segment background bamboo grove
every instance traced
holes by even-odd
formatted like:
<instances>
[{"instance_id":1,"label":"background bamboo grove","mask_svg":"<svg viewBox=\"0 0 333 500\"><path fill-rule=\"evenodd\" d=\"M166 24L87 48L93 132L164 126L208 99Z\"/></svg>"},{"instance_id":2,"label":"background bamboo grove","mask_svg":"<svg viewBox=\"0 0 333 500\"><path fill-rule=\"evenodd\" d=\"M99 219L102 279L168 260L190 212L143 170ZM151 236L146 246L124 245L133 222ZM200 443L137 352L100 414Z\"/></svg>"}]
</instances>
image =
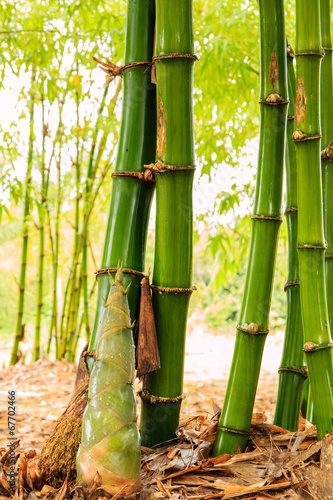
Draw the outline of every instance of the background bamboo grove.
<instances>
[{"instance_id":1,"label":"background bamboo grove","mask_svg":"<svg viewBox=\"0 0 333 500\"><path fill-rule=\"evenodd\" d=\"M17 85L17 112L12 121L0 120L1 218L1 270L4 284L0 286L4 337L11 339L11 365L23 359L22 346L27 337L31 343L31 362L45 356L74 362L85 340L89 350L95 353L110 285L108 270L122 263L132 322L139 319L140 278L151 269L152 295L161 367L142 378L140 431L143 446L156 447L175 438L182 402L187 315L200 308L210 325L237 327L235 349L213 454L233 453L246 447L266 336L273 329L271 308L285 328L285 343L279 371L279 384L274 423L296 432L301 408L317 426L319 440L333 429L332 287L333 271L332 139L333 79L330 0L296 0L295 5L277 0L237 0L234 4L193 0L122 0L108 6L94 0L87 0L79 6L60 0L30 1L28 10L6 1L0 8L3 50L0 59L3 92ZM144 63L126 70L108 85L92 56L119 64ZM257 173L246 167L247 181L241 179L240 157L247 153L260 125ZM201 182L211 186L222 172L233 172L204 207L196 207ZM156 185L156 222L149 227L150 213ZM283 226L283 168L286 172L285 222ZM93 373L94 357L87 357L88 368ZM251 221L247 211L253 197ZM260 112L255 99L260 94ZM150 171L150 182L142 177ZM7 263L15 263L15 274ZM83 13L92 12L89 21ZM15 260L10 254L15 245Z\"/></svg>"}]
</instances>

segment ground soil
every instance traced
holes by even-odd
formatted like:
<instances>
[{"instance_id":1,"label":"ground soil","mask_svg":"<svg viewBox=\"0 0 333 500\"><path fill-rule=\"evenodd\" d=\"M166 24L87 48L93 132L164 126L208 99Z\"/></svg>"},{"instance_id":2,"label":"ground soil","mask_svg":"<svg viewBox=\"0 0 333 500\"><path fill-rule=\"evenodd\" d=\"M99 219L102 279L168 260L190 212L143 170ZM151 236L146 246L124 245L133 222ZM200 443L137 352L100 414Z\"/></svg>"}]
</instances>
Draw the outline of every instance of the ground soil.
<instances>
[{"instance_id":1,"label":"ground soil","mask_svg":"<svg viewBox=\"0 0 333 500\"><path fill-rule=\"evenodd\" d=\"M65 409L72 393L76 370L76 365L63 361L40 360L30 365L19 364L13 367L8 367L10 349L8 343L0 342L1 361L3 366L0 370L0 448L5 446L8 438L7 417L7 391L16 390L16 424L17 436L23 449L35 448L39 452L55 425L57 419ZM231 334L213 335L195 315L190 318L186 347L185 376L184 391L186 398L182 407L182 417L201 414L214 415L217 409L222 406L231 362L235 336ZM283 332L277 332L268 336L266 346L254 412L265 412L268 422L272 422L276 398L278 376L277 372L281 356Z\"/></svg>"}]
</instances>

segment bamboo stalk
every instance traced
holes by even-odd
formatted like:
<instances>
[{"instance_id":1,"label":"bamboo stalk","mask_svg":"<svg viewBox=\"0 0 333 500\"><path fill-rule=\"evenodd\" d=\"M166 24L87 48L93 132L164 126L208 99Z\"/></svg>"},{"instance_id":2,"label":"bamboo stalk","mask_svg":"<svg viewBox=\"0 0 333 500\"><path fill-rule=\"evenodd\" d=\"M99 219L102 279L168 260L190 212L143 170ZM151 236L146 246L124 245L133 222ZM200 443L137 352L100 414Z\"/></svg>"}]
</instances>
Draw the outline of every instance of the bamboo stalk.
<instances>
[{"instance_id":1,"label":"bamboo stalk","mask_svg":"<svg viewBox=\"0 0 333 500\"><path fill-rule=\"evenodd\" d=\"M192 95L194 57L192 0L156 0L156 65L158 122L157 143L157 160L172 166L182 166L183 170L167 171L163 173L156 173L156 227L153 284L162 287L191 289L192 285L192 246L193 242L192 195L194 156L193 104ZM153 296L153 302L161 365L159 370L148 374L142 395L141 434L143 445L150 447L174 438L178 424L183 388L184 355L186 326L190 294L161 293L155 289ZM164 55L171 55L171 58L159 58ZM173 54L184 55L178 57Z\"/></svg>"},{"instance_id":2,"label":"bamboo stalk","mask_svg":"<svg viewBox=\"0 0 333 500\"><path fill-rule=\"evenodd\" d=\"M46 171L45 158L45 139L47 132L47 125L45 121L45 109L44 96L43 93L41 97L42 115L42 143L41 166L41 188L40 201L38 207L38 219L39 241L39 257L38 270L37 293L37 302L36 319L33 354L33 361L37 361L40 356L41 326L41 318L43 302L43 284L44 262L44 248L45 244L44 240L45 238L44 233L46 205L47 201L48 175L49 170Z\"/></svg>"},{"instance_id":3,"label":"bamboo stalk","mask_svg":"<svg viewBox=\"0 0 333 500\"><path fill-rule=\"evenodd\" d=\"M74 228L73 255L74 269L73 276L70 272L69 279L69 297L67 315L66 317L67 321L64 335L66 348L65 354L68 360L70 357L70 347L75 331L75 321L77 305L80 299L80 294L81 290L78 284L80 277L78 271L80 262L79 259L75 259L76 251L78 245L79 237L80 211L80 201L82 197L80 192L81 188L81 161L82 151L80 147L80 117L79 108L80 103L78 85L75 92L76 102L76 128L77 132L76 143L75 174L75 188L76 192L75 205ZM79 73L78 62L75 70Z\"/></svg>"},{"instance_id":4,"label":"bamboo stalk","mask_svg":"<svg viewBox=\"0 0 333 500\"><path fill-rule=\"evenodd\" d=\"M332 386L333 382L333 372L331 340L328 318L325 285L324 259L326 246L324 237L323 222L320 152L321 141L320 128L320 68L322 56L320 25L320 0L296 0L296 46L297 62L296 129L293 136L296 145L298 204L298 250L301 291L301 306L304 337L304 346L314 407L314 415L317 428L318 439L322 438L327 431L332 432L333 402Z\"/></svg>"},{"instance_id":5,"label":"bamboo stalk","mask_svg":"<svg viewBox=\"0 0 333 500\"><path fill-rule=\"evenodd\" d=\"M94 159L95 152L99 128L99 119L102 115L105 106L108 89L107 85L104 90L95 127L93 133L92 142L87 170L87 174L84 197L84 216L86 215L90 200L90 195L96 170ZM84 236L82 262L82 281L84 304L84 318L86 331L86 335L89 341L90 335L89 310L88 279L88 233L89 229L88 228Z\"/></svg>"},{"instance_id":6,"label":"bamboo stalk","mask_svg":"<svg viewBox=\"0 0 333 500\"><path fill-rule=\"evenodd\" d=\"M36 72L34 67L32 67L31 82L31 86L29 96L29 112L30 116L29 125L29 142L28 149L27 168L25 180L24 207L23 216L22 252L21 253L21 264L19 286L19 294L17 320L15 334L11 356L10 365L15 365L19 358L19 344L23 337L24 333L23 317L25 293L28 246L29 227L28 222L30 214L30 202L31 180L31 175L33 159L34 125L35 81Z\"/></svg>"},{"instance_id":7,"label":"bamboo stalk","mask_svg":"<svg viewBox=\"0 0 333 500\"><path fill-rule=\"evenodd\" d=\"M74 338L72 351L73 355L73 361L75 361L80 335L85 318L85 311L84 308L77 323L77 327ZM89 291L88 296L88 301L90 301L94 293L97 283L95 279ZM85 340L89 341L89 338Z\"/></svg>"},{"instance_id":8,"label":"bamboo stalk","mask_svg":"<svg viewBox=\"0 0 333 500\"><path fill-rule=\"evenodd\" d=\"M279 374L279 382L277 400L274 418L274 423L279 426L297 432L303 387L306 376L306 370L303 364L304 355L303 350L303 332L300 301L299 272L297 249L297 180L295 147L292 137L294 125L296 82L293 64L294 56L292 49L288 46L287 55L288 89L290 102L288 112L285 165L287 194L286 199L286 217L288 232L288 275L285 290L287 294L287 316L284 345Z\"/></svg>"},{"instance_id":9,"label":"bamboo stalk","mask_svg":"<svg viewBox=\"0 0 333 500\"><path fill-rule=\"evenodd\" d=\"M55 347L55 353L56 359L60 359L60 348L58 336L58 326L57 313L58 309L57 298L57 281L58 277L59 255L60 231L60 225L61 203L62 203L61 196L62 189L61 180L61 143L60 145L59 158L56 164L57 174L57 191L56 214L55 222L54 245L52 243L53 239L51 225L49 216L49 229L52 251L53 278L52 283L53 283L52 292L52 313L47 351L48 355L50 355L52 338L54 331Z\"/></svg>"},{"instance_id":10,"label":"bamboo stalk","mask_svg":"<svg viewBox=\"0 0 333 500\"><path fill-rule=\"evenodd\" d=\"M63 113L64 105L69 88L69 79L72 72L70 69L67 77L66 86L61 100L59 104L59 121L57 130L53 144L52 153L49 162L48 169L50 173L52 159L55 158L56 146L58 143L59 149L58 157L56 160L57 185L56 194L56 212L54 226L54 236L52 229L50 207L48 201L46 206L49 230L49 237L51 245L52 263L53 272L52 275L52 311L47 348L47 354L50 356L53 333L54 331L55 355L58 360L60 349L58 335L58 324L57 313L58 309L57 298L57 286L59 259L60 235L60 225L62 198L61 162L63 127Z\"/></svg>"},{"instance_id":11,"label":"bamboo stalk","mask_svg":"<svg viewBox=\"0 0 333 500\"><path fill-rule=\"evenodd\" d=\"M332 194L333 184L333 170L332 166L333 152L333 124L332 120L333 112L333 58L331 34L331 22L330 15L331 9L330 0L320 0L321 18L321 26L322 44L324 52L324 57L321 66L321 114L322 140L321 146L322 152L321 156L322 174L323 203L324 217L324 233L327 244L327 248L325 256L325 267L326 289L328 312L329 322L331 330L333 326L333 198Z\"/></svg>"},{"instance_id":12,"label":"bamboo stalk","mask_svg":"<svg viewBox=\"0 0 333 500\"><path fill-rule=\"evenodd\" d=\"M237 449L244 450L247 443L262 357L268 326L272 287L279 228L281 217L282 185L288 99L286 65L284 2L279 0L259 0L260 38L260 60L261 64L260 79L260 135L258 168L248 267L233 358L224 402L213 452L214 456L224 453L234 453Z\"/></svg>"},{"instance_id":13,"label":"bamboo stalk","mask_svg":"<svg viewBox=\"0 0 333 500\"><path fill-rule=\"evenodd\" d=\"M139 271L144 271L145 250L150 207L154 188L133 178L115 177L112 183L111 198L100 268L116 267L119 261L123 262L123 267ZM124 93L117 159L114 172L126 171L143 172L145 164L151 163L155 159L156 141L155 86L151 83L150 71L143 67L135 67L124 72L123 77ZM136 62L150 62L152 58L154 35L155 9L153 0L142 2L128 0L125 54L125 64ZM97 303L89 350L94 351L97 344L97 334L105 299L108 295L110 287L108 275L99 275L98 280ZM132 282L128 297L132 320L138 317L140 290L140 280L124 274L124 284L125 288ZM90 358L87 361L88 369L92 369L94 359Z\"/></svg>"}]
</instances>

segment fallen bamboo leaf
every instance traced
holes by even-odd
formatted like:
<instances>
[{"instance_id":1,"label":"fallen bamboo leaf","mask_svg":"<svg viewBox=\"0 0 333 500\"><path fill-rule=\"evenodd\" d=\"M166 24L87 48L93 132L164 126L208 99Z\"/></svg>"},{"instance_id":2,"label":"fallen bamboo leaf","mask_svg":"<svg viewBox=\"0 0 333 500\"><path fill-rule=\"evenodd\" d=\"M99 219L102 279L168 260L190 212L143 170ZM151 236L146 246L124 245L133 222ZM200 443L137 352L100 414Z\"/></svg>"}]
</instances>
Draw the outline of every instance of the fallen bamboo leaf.
<instances>
[{"instance_id":1,"label":"fallen bamboo leaf","mask_svg":"<svg viewBox=\"0 0 333 500\"><path fill-rule=\"evenodd\" d=\"M167 453L167 457L170 459L173 459L179 450L179 448L174 448Z\"/></svg>"}]
</instances>

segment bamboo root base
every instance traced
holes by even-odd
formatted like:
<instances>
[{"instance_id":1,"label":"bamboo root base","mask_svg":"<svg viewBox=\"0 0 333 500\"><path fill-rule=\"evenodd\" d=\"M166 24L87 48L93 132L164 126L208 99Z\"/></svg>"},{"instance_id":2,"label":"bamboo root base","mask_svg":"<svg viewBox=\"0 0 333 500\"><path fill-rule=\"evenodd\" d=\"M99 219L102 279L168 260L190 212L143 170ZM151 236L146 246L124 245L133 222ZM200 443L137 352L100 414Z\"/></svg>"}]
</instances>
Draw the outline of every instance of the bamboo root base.
<instances>
[{"instance_id":1,"label":"bamboo root base","mask_svg":"<svg viewBox=\"0 0 333 500\"><path fill-rule=\"evenodd\" d=\"M82 417L87 404L87 396L89 380L90 375L85 363L83 355L81 355L76 379L73 394L68 406L65 411L59 418L55 428L50 437L43 448L38 461L38 467L42 474L44 483L59 489L67 477L69 481L76 481L76 457L81 437ZM86 351L87 345L83 351Z\"/></svg>"}]
</instances>

